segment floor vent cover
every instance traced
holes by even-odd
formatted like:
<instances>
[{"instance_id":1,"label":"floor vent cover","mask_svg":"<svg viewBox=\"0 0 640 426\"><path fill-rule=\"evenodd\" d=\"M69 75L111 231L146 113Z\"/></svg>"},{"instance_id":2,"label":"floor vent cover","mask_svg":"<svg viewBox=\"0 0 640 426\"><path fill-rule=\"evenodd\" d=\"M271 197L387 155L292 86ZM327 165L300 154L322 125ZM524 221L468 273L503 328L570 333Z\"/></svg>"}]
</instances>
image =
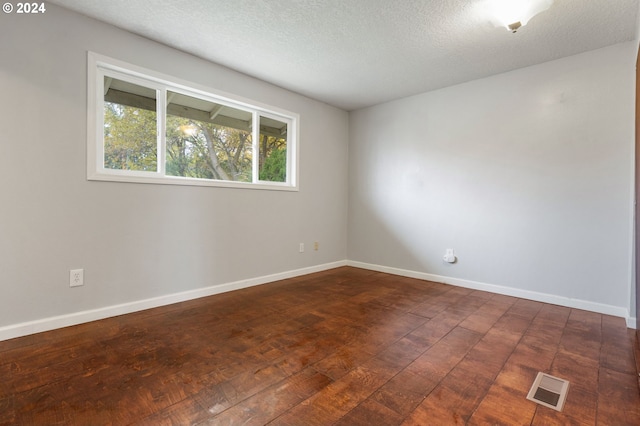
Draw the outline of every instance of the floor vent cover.
<instances>
[{"instance_id":1,"label":"floor vent cover","mask_svg":"<svg viewBox=\"0 0 640 426\"><path fill-rule=\"evenodd\" d=\"M540 372L539 372L527 396L527 399L558 411L562 411L563 406L565 401L569 386L569 382L565 380Z\"/></svg>"}]
</instances>

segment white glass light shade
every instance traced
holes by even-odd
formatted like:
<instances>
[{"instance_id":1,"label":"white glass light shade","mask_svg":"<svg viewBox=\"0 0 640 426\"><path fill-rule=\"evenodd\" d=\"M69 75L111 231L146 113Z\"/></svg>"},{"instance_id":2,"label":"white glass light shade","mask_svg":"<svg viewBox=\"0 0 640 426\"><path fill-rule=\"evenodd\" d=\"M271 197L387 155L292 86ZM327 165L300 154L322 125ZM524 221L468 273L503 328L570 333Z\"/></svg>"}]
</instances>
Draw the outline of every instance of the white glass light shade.
<instances>
[{"instance_id":1,"label":"white glass light shade","mask_svg":"<svg viewBox=\"0 0 640 426\"><path fill-rule=\"evenodd\" d=\"M491 14L494 18L494 22L499 26L503 26L511 30L510 25L518 22L524 27L532 17L550 8L554 0L488 0L487 5L491 10Z\"/></svg>"}]
</instances>

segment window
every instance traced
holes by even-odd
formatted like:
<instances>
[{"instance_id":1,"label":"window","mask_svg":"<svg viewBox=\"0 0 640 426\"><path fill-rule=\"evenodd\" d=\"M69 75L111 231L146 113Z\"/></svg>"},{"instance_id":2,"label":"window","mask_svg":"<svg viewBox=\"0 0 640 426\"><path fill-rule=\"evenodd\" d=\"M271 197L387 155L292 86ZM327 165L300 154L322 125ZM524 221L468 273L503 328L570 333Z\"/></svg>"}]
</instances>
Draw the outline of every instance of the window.
<instances>
[{"instance_id":1,"label":"window","mask_svg":"<svg viewBox=\"0 0 640 426\"><path fill-rule=\"evenodd\" d=\"M224 186L289 190L297 190L297 115L187 83L89 52L88 179L148 183Z\"/></svg>"}]
</instances>

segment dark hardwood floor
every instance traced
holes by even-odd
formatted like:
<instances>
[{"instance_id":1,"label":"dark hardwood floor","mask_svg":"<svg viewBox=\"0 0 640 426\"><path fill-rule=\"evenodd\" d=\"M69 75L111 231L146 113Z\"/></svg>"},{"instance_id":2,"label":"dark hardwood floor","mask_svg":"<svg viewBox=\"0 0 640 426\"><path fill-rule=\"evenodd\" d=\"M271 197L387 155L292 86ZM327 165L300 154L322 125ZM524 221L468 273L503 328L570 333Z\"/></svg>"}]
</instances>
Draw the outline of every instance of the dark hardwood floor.
<instances>
[{"instance_id":1,"label":"dark hardwood floor","mask_svg":"<svg viewBox=\"0 0 640 426\"><path fill-rule=\"evenodd\" d=\"M441 425L456 424L553 425L640 425L640 397L634 355L635 332L626 328L624 319L563 307L346 267L329 271L40 334L0 342L0 425L129 425L243 424L302 425ZM565 409L560 413L524 399L539 370L571 381Z\"/></svg>"}]
</instances>

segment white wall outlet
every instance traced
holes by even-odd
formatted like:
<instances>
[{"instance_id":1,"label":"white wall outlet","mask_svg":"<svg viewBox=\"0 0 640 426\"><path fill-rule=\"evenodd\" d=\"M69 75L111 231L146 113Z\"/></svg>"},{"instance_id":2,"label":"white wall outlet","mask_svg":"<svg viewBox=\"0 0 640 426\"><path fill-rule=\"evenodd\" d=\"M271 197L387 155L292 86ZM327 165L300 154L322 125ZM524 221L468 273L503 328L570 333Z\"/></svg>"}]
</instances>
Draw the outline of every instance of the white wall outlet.
<instances>
[{"instance_id":1,"label":"white wall outlet","mask_svg":"<svg viewBox=\"0 0 640 426\"><path fill-rule=\"evenodd\" d=\"M446 249L445 254L443 257L443 261L449 263L455 263L457 259L455 255L455 253L454 249Z\"/></svg>"},{"instance_id":2,"label":"white wall outlet","mask_svg":"<svg viewBox=\"0 0 640 426\"><path fill-rule=\"evenodd\" d=\"M304 244L305 243L300 243L299 246L299 252L302 253L303 253L305 249Z\"/></svg>"},{"instance_id":3,"label":"white wall outlet","mask_svg":"<svg viewBox=\"0 0 640 426\"><path fill-rule=\"evenodd\" d=\"M314 250L317 251L319 250L319 242L315 241L317 242L314 242Z\"/></svg>"},{"instance_id":4,"label":"white wall outlet","mask_svg":"<svg viewBox=\"0 0 640 426\"><path fill-rule=\"evenodd\" d=\"M69 283L70 287L84 286L84 276L83 278L84 273L83 269L73 269L75 270L70 270Z\"/></svg>"}]
</instances>

